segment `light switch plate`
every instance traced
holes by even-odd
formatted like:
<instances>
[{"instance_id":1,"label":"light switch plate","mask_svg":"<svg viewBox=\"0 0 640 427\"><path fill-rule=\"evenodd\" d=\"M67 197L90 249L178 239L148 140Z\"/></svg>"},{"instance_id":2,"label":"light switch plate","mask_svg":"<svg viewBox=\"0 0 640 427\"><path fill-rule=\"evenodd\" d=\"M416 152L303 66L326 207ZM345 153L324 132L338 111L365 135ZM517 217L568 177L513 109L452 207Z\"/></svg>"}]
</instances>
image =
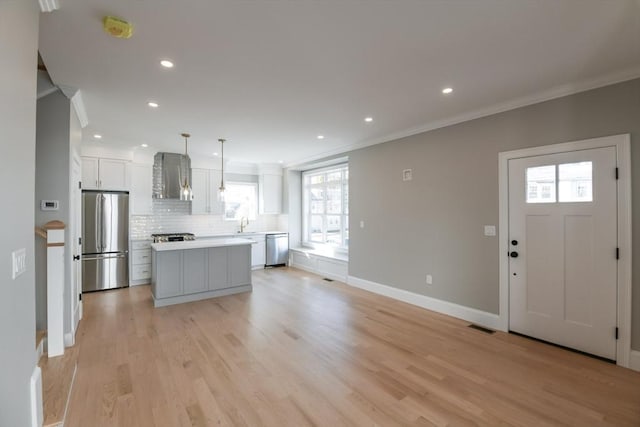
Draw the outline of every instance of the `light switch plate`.
<instances>
[{"instance_id":1,"label":"light switch plate","mask_svg":"<svg viewBox=\"0 0 640 427\"><path fill-rule=\"evenodd\" d=\"M411 181L412 179L412 169L407 169L403 170L403 181Z\"/></svg>"},{"instance_id":2,"label":"light switch plate","mask_svg":"<svg viewBox=\"0 0 640 427\"><path fill-rule=\"evenodd\" d=\"M484 235L487 236L496 236L496 227L493 225L485 225L484 228Z\"/></svg>"},{"instance_id":3,"label":"light switch plate","mask_svg":"<svg viewBox=\"0 0 640 427\"><path fill-rule=\"evenodd\" d=\"M26 249L22 248L12 252L12 279L14 279L26 271Z\"/></svg>"},{"instance_id":4,"label":"light switch plate","mask_svg":"<svg viewBox=\"0 0 640 427\"><path fill-rule=\"evenodd\" d=\"M360 223L360 228L364 228L365 226L364 220L361 220Z\"/></svg>"}]
</instances>

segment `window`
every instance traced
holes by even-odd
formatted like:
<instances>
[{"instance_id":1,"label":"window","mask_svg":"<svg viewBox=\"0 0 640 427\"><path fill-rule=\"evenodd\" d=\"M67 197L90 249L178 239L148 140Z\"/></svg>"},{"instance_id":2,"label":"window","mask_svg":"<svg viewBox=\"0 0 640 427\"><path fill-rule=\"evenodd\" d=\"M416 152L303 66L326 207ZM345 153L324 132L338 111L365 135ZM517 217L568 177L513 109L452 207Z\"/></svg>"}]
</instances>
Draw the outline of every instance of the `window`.
<instances>
[{"instance_id":1,"label":"window","mask_svg":"<svg viewBox=\"0 0 640 427\"><path fill-rule=\"evenodd\" d=\"M556 201L555 188L556 176L555 165L551 165L547 166L543 166L527 168L526 177L528 191L527 194L527 203L553 203Z\"/></svg>"},{"instance_id":2,"label":"window","mask_svg":"<svg viewBox=\"0 0 640 427\"><path fill-rule=\"evenodd\" d=\"M559 180L559 202L592 202L592 161L585 162L561 164L558 166Z\"/></svg>"},{"instance_id":3,"label":"window","mask_svg":"<svg viewBox=\"0 0 640 427\"><path fill-rule=\"evenodd\" d=\"M257 183L232 182L225 182L225 209L224 220L240 220L243 216L251 220L255 220L257 215Z\"/></svg>"},{"instance_id":4,"label":"window","mask_svg":"<svg viewBox=\"0 0 640 427\"><path fill-rule=\"evenodd\" d=\"M527 203L556 203L556 188L558 195L557 201L562 203L573 202L593 202L592 166L592 161L586 161L584 162L559 164L527 168L526 174L527 196Z\"/></svg>"},{"instance_id":5,"label":"window","mask_svg":"<svg viewBox=\"0 0 640 427\"><path fill-rule=\"evenodd\" d=\"M303 240L305 244L314 245L326 245L347 250L349 238L348 209L348 165L344 164L326 168L303 172Z\"/></svg>"}]
</instances>

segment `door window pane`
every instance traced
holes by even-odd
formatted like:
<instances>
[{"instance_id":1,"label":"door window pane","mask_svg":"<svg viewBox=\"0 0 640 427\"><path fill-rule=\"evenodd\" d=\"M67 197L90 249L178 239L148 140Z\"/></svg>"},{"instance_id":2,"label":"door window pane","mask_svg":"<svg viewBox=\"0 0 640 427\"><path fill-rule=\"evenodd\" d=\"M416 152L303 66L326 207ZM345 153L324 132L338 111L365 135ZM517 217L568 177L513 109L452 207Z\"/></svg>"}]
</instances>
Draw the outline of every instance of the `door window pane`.
<instances>
[{"instance_id":1,"label":"door window pane","mask_svg":"<svg viewBox=\"0 0 640 427\"><path fill-rule=\"evenodd\" d=\"M527 203L554 203L556 200L556 170L555 165L550 165L546 166L532 167L526 169L526 186Z\"/></svg>"},{"instance_id":2,"label":"door window pane","mask_svg":"<svg viewBox=\"0 0 640 427\"><path fill-rule=\"evenodd\" d=\"M558 197L560 202L590 202L593 200L592 183L592 162L585 162L561 164L558 166L559 182Z\"/></svg>"}]
</instances>

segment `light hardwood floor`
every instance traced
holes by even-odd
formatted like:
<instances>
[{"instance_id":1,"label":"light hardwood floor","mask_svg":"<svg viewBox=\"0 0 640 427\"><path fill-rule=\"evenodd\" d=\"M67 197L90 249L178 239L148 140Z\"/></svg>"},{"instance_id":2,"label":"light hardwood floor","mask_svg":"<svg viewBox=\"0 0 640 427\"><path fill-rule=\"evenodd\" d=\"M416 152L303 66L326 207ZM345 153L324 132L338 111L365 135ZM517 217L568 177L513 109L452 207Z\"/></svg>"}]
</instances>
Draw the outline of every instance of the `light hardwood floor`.
<instances>
[{"instance_id":1,"label":"light hardwood floor","mask_svg":"<svg viewBox=\"0 0 640 427\"><path fill-rule=\"evenodd\" d=\"M77 361L79 346L65 349L64 355L48 358L46 354L41 357L39 364L42 370L43 404L43 427L55 427L62 426L77 366Z\"/></svg>"},{"instance_id":2,"label":"light hardwood floor","mask_svg":"<svg viewBox=\"0 0 640 427\"><path fill-rule=\"evenodd\" d=\"M211 425L266 426L494 426L508 425L531 426L640 426L640 373L521 337L500 333L490 335L467 327L468 323L334 282L329 283L314 275L292 269L274 269L254 272L254 292L158 309L152 308L149 286L84 295L84 316L77 337L79 356L77 373L65 426L207 426Z\"/></svg>"}]
</instances>

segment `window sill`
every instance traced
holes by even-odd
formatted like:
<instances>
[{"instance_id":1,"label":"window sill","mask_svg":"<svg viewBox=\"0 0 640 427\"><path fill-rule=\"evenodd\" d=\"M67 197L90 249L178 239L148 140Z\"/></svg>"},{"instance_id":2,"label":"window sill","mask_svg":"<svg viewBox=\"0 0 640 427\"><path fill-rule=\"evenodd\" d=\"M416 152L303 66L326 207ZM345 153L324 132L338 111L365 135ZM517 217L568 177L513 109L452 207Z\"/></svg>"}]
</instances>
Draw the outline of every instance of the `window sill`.
<instances>
[{"instance_id":1,"label":"window sill","mask_svg":"<svg viewBox=\"0 0 640 427\"><path fill-rule=\"evenodd\" d=\"M296 247L289 250L310 254L316 256L345 262L349 261L348 253L341 252L337 252L331 248L323 248L321 249L305 247Z\"/></svg>"}]
</instances>

